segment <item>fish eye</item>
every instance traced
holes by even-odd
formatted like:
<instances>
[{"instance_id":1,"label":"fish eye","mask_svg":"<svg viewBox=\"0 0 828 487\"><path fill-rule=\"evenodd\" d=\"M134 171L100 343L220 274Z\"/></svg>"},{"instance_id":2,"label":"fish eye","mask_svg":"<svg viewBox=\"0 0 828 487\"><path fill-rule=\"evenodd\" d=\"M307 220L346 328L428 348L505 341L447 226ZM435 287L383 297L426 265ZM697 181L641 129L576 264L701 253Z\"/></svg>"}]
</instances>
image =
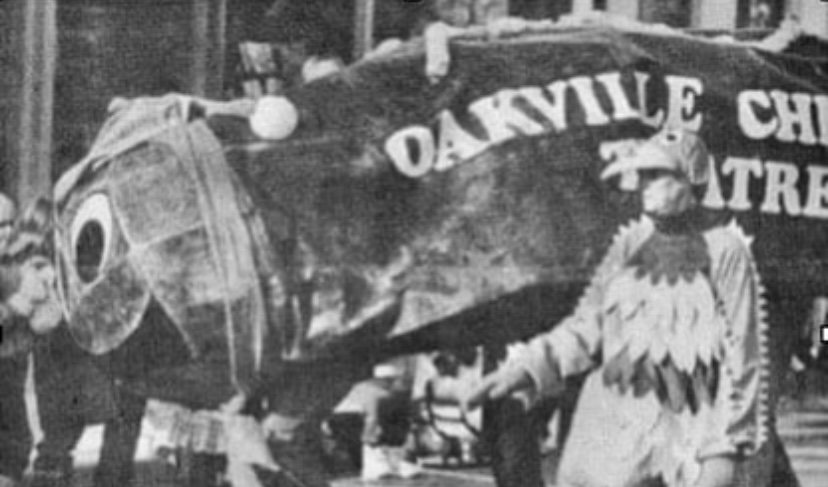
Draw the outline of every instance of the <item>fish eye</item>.
<instances>
[{"instance_id":1,"label":"fish eye","mask_svg":"<svg viewBox=\"0 0 828 487\"><path fill-rule=\"evenodd\" d=\"M103 266L111 244L113 219L109 200L106 195L99 193L91 196L81 204L72 222L70 231L71 238L70 242L76 270L82 282L89 283L97 278Z\"/></svg>"}]
</instances>

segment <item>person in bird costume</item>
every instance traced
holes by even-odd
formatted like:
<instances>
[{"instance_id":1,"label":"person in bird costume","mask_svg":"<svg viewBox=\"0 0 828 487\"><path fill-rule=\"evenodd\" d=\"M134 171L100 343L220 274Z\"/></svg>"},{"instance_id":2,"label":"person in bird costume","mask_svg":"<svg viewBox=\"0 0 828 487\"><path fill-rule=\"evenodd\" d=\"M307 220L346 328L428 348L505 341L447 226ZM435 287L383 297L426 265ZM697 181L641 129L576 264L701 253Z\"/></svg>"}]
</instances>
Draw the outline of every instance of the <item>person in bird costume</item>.
<instances>
[{"instance_id":1,"label":"person in bird costume","mask_svg":"<svg viewBox=\"0 0 828 487\"><path fill-rule=\"evenodd\" d=\"M694 132L664 129L639 146L633 155L613 162L601 173L604 180L621 174L636 177L644 214L627 226L621 228L573 314L548 333L536 337L502 369L486 377L466 399L467 408L514 393L527 393L530 400L560 393L565 378L588 372L559 469L558 485L569 487L712 487L737 485L740 466L766 443L768 426L765 327L761 303L761 287L748 239L735 224L725 225L702 212L698 203L709 177L709 154L703 141Z\"/></svg>"}]
</instances>

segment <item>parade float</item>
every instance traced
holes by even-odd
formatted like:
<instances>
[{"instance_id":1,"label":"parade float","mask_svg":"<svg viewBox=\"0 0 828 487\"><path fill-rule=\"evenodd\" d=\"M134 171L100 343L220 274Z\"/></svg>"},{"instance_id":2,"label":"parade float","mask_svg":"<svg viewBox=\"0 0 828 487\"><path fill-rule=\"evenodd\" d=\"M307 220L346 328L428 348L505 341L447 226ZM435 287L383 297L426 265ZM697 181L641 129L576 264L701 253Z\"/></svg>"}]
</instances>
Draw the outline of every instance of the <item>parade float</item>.
<instances>
[{"instance_id":1,"label":"parade float","mask_svg":"<svg viewBox=\"0 0 828 487\"><path fill-rule=\"evenodd\" d=\"M598 178L604 167L665 125L698 131L710 147L712 171L703 207L738 226L751 243L768 294L778 303L828 293L828 65L823 42L785 29L757 42L703 37L659 26L599 21L568 25L507 19L485 28L455 29L435 24L424 35L275 98L219 103L177 95L116 101L89 155L65 173L56 186L60 288L72 333L81 347L95 354L112 354L123 378L139 392L195 410L224 410L225 425L238 424L243 405L255 404L260 417L280 417L293 431L330 409L375 362L393 356L443 348L518 341L552 327L569 312L617 230L639 212L635 198ZM212 448L244 463L228 426ZM786 323L769 314L769 340L784 340ZM275 453L276 469L292 467Z\"/></svg>"}]
</instances>

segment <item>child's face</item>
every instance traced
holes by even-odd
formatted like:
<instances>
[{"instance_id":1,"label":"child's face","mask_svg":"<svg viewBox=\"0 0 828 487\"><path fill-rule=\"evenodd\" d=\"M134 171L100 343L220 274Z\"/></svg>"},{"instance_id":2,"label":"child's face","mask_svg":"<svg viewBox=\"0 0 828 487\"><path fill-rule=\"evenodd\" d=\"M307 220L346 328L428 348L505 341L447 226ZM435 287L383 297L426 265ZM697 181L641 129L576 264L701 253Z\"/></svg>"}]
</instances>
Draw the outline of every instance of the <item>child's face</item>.
<instances>
[{"instance_id":1,"label":"child's face","mask_svg":"<svg viewBox=\"0 0 828 487\"><path fill-rule=\"evenodd\" d=\"M17 288L8 300L14 309L19 313L29 317L34 313L34 309L54 298L55 269L50 260L44 256L35 255L28 258L17 267L16 271L19 275L19 283Z\"/></svg>"},{"instance_id":2,"label":"child's face","mask_svg":"<svg viewBox=\"0 0 828 487\"><path fill-rule=\"evenodd\" d=\"M35 255L29 258L20 266L21 282L19 292L28 298L34 304L40 303L50 298L55 281L55 269L51 261L47 257Z\"/></svg>"},{"instance_id":3,"label":"child's face","mask_svg":"<svg viewBox=\"0 0 828 487\"><path fill-rule=\"evenodd\" d=\"M51 261L43 256L32 256L20 265L20 287L12 298L17 303L17 307L26 311L32 328L36 333L45 333L57 326L61 322L62 314L55 291L55 269Z\"/></svg>"}]
</instances>

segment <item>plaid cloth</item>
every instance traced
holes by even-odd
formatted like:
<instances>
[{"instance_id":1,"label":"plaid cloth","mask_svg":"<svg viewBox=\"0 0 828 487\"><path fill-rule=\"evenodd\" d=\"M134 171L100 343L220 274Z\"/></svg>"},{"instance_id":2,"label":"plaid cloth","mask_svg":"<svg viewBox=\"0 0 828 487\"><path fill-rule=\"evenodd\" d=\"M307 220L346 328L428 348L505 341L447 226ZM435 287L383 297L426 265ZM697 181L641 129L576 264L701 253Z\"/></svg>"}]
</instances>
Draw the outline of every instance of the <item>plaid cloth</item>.
<instances>
[{"instance_id":1,"label":"plaid cloth","mask_svg":"<svg viewBox=\"0 0 828 487\"><path fill-rule=\"evenodd\" d=\"M178 405L153 400L147 404L147 418L156 431L152 439L154 448L157 452L163 449L182 450L198 453L223 454L227 456L228 463L226 475L231 485L235 487L257 487L262 486L253 468L253 464L276 473L282 469L274 461L267 443L266 435L261 425L252 417L214 411L193 411Z\"/></svg>"},{"instance_id":2,"label":"plaid cloth","mask_svg":"<svg viewBox=\"0 0 828 487\"><path fill-rule=\"evenodd\" d=\"M228 442L221 413L214 411L195 411L175 404L151 400L147 407L148 417L155 431L153 435L153 441L157 449L166 447L173 449L185 449L190 451L217 454L226 453Z\"/></svg>"}]
</instances>

